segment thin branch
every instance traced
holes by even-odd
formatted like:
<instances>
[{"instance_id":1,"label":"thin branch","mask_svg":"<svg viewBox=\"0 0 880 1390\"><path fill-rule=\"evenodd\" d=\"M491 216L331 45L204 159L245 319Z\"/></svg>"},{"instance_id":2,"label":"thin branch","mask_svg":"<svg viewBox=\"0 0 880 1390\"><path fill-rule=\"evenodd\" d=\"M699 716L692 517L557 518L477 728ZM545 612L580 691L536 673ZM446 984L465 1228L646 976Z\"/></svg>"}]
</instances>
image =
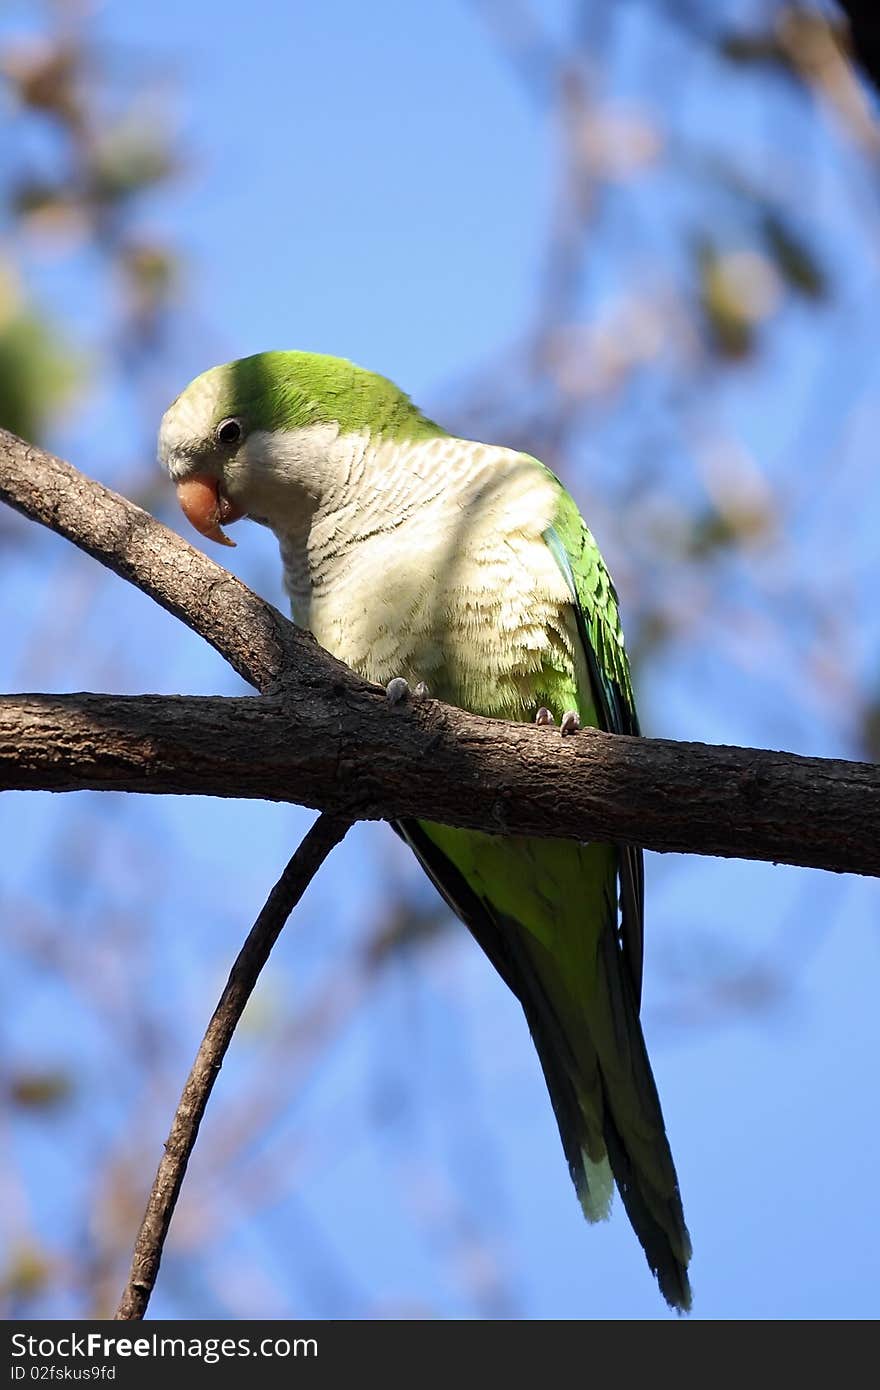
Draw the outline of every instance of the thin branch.
<instances>
[{"instance_id":1,"label":"thin branch","mask_svg":"<svg viewBox=\"0 0 880 1390\"><path fill-rule=\"evenodd\" d=\"M357 819L419 818L499 833L635 843L651 849L759 859L880 876L880 766L768 751L609 735L591 729L564 740L557 730L485 719L429 699L392 710L378 688L331 681L292 701L280 695L251 698L77 695L0 697L0 788L34 790L96 789L225 796L294 802Z\"/></svg>"},{"instance_id":2,"label":"thin branch","mask_svg":"<svg viewBox=\"0 0 880 1390\"><path fill-rule=\"evenodd\" d=\"M285 923L328 854L345 835L352 822L323 814L307 833L273 889L239 953L207 1029L178 1104L135 1245L129 1276L115 1315L116 1320L138 1320L144 1317L156 1279L168 1230L207 1103L235 1029L271 951Z\"/></svg>"}]
</instances>

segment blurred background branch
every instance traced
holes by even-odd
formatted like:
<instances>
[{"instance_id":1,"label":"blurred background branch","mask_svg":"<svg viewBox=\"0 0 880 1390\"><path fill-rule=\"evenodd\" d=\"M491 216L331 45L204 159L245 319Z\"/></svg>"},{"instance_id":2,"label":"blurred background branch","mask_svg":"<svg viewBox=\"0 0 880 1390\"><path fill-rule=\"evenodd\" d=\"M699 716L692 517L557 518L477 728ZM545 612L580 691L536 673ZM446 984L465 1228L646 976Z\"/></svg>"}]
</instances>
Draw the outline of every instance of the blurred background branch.
<instances>
[{"instance_id":1,"label":"blurred background branch","mask_svg":"<svg viewBox=\"0 0 880 1390\"><path fill-rule=\"evenodd\" d=\"M849 20L851 45L857 60L876 88L880 89L880 16L871 0L837 0Z\"/></svg>"}]
</instances>

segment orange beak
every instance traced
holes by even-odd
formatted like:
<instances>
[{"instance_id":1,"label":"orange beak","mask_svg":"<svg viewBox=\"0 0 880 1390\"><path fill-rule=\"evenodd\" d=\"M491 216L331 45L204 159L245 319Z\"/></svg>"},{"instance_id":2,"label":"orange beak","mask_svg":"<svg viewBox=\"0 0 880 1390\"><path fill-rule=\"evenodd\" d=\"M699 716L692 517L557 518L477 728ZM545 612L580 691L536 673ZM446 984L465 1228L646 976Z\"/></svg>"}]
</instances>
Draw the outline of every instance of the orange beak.
<instances>
[{"instance_id":1,"label":"orange beak","mask_svg":"<svg viewBox=\"0 0 880 1390\"><path fill-rule=\"evenodd\" d=\"M219 484L215 478L202 474L188 478L177 485L178 500L187 519L200 534L222 545L234 546L235 542L228 538L222 529L222 525L228 525L245 515L244 511L220 492Z\"/></svg>"}]
</instances>

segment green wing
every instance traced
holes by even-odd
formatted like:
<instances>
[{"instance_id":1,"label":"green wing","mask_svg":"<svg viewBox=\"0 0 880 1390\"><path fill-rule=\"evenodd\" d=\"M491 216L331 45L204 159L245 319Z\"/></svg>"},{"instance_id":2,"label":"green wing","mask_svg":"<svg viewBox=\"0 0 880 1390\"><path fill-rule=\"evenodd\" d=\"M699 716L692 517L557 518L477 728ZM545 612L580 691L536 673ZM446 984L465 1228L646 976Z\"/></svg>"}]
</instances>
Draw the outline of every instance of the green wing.
<instances>
[{"instance_id":1,"label":"green wing","mask_svg":"<svg viewBox=\"0 0 880 1390\"><path fill-rule=\"evenodd\" d=\"M674 1167L639 1020L642 961L642 852L610 845L499 836L408 820L398 828L445 899L470 930L523 1007L542 1066L574 1185L587 1218L593 1222L607 1214L613 1175L631 1221L668 1303L681 1310L691 1306L687 1269L690 1249ZM595 542L560 484L560 505L544 537L568 582L583 658L575 654L575 673L559 671L555 694L557 714L574 700L584 717L615 733L639 732L614 591Z\"/></svg>"},{"instance_id":2,"label":"green wing","mask_svg":"<svg viewBox=\"0 0 880 1390\"><path fill-rule=\"evenodd\" d=\"M601 727L608 732L636 735L640 732L619 614L618 597L594 538L581 517L572 498L563 489L555 522L543 535L569 586L578 630L591 679L592 690ZM618 850L621 918L620 939L632 983L636 1007L640 1007L643 975L644 909L644 874L642 849L625 845Z\"/></svg>"}]
</instances>

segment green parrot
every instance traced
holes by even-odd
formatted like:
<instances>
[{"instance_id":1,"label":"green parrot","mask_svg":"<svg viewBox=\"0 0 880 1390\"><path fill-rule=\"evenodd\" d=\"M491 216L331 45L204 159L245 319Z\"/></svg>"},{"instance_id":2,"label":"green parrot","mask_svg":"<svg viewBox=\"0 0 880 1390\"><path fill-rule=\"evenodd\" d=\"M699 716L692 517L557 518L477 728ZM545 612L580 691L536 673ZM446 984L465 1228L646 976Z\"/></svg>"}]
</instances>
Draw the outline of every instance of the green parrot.
<instances>
[{"instance_id":1,"label":"green parrot","mask_svg":"<svg viewBox=\"0 0 880 1390\"><path fill-rule=\"evenodd\" d=\"M216 367L197 377L169 407L161 423L158 452L190 521L205 536L230 545L222 527L244 515L270 528L278 539L294 621L364 678L385 686L391 702L428 693L479 715L559 727L566 736L584 724L627 735L639 732L616 594L593 536L560 481L536 459L513 450L454 437L430 420L389 380L336 357L289 351L262 353ZM643 869L640 849L490 834L412 820L395 826L454 913L465 923L522 1006L539 1057L574 1185L588 1222L608 1217L614 1182L664 1298L673 1309L688 1310L690 1243L661 1109L639 1021L643 946Z\"/></svg>"}]
</instances>

